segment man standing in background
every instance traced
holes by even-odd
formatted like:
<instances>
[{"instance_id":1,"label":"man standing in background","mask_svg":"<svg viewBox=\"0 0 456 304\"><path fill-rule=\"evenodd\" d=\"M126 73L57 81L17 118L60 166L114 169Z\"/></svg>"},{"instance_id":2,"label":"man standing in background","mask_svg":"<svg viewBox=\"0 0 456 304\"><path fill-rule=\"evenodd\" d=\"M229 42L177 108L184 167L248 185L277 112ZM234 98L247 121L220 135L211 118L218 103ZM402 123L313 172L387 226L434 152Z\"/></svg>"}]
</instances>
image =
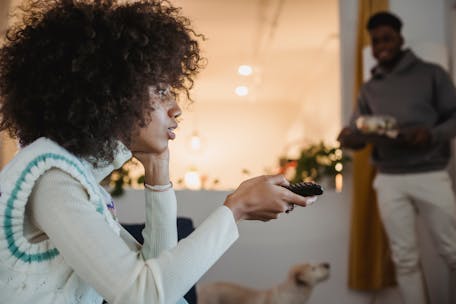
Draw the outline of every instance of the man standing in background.
<instances>
[{"instance_id":1,"label":"man standing in background","mask_svg":"<svg viewBox=\"0 0 456 304\"><path fill-rule=\"evenodd\" d=\"M368 143L363 135L356 129L355 122L362 115L376 116L385 115L393 117L398 124L400 133L396 140L375 142L372 157L378 173L374 181L374 187L377 192L380 215L388 237L393 259L396 269L396 279L405 304L427 304L425 285L419 259L419 251L416 232L416 213L423 217L430 231L439 254L443 257L450 269L450 299L448 303L456 304L456 206L450 178L446 170L450 157L450 141L456 134L456 92L450 77L440 66L422 61L411 50L403 49L404 40L401 34L402 22L398 17L388 12L381 12L372 16L367 23L373 54L378 64L372 69L372 78L362 86L358 100L358 105L352 116L350 125L342 130L338 138L343 148L361 149Z\"/></svg>"}]
</instances>

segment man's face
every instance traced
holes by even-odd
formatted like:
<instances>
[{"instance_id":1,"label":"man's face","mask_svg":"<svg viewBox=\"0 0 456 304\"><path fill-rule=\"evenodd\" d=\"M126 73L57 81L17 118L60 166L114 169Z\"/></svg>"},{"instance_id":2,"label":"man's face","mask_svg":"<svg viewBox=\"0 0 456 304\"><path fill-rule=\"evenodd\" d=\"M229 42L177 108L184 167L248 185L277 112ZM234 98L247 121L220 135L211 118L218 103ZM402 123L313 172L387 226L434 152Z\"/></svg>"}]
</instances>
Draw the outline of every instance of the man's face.
<instances>
[{"instance_id":1,"label":"man's face","mask_svg":"<svg viewBox=\"0 0 456 304\"><path fill-rule=\"evenodd\" d=\"M373 57L377 60L380 65L386 65L394 62L397 58L401 51L403 43L403 39L400 33L396 31L390 26L385 25L383 26L379 26L369 31L371 42Z\"/></svg>"}]
</instances>

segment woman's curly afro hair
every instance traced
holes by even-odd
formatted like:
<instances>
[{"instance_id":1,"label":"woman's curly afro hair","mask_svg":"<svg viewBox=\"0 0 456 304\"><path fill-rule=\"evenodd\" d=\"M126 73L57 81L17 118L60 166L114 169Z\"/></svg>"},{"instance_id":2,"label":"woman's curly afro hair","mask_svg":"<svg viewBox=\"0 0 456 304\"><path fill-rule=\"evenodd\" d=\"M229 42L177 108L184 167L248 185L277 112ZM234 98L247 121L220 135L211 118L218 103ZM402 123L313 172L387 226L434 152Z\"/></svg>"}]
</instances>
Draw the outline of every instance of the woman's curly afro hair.
<instances>
[{"instance_id":1,"label":"woman's curly afro hair","mask_svg":"<svg viewBox=\"0 0 456 304\"><path fill-rule=\"evenodd\" d=\"M193 79L203 65L198 40L201 36L192 30L188 19L180 15L180 11L165 0L142 0L122 5L115 0L29 0L21 8L23 14L20 22L7 30L5 44L0 50L0 130L8 130L11 135L19 139L22 145L26 145L43 136L52 139L76 155L83 157L94 157L98 160L111 161L119 139L128 144L136 126L145 124L152 109L149 103L149 90L150 86L170 85L175 96L180 92L187 96L193 84Z\"/></svg>"}]
</instances>

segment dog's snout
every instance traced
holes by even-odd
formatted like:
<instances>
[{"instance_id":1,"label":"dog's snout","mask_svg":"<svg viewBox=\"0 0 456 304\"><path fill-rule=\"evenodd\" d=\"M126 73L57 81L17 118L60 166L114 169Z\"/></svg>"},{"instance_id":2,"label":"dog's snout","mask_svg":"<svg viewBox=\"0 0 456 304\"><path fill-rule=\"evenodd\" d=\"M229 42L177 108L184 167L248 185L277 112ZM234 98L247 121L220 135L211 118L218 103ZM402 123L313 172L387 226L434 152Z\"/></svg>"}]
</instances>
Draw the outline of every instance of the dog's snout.
<instances>
[{"instance_id":1,"label":"dog's snout","mask_svg":"<svg viewBox=\"0 0 456 304\"><path fill-rule=\"evenodd\" d=\"M330 264L328 263L322 263L322 266L325 268L330 269Z\"/></svg>"}]
</instances>

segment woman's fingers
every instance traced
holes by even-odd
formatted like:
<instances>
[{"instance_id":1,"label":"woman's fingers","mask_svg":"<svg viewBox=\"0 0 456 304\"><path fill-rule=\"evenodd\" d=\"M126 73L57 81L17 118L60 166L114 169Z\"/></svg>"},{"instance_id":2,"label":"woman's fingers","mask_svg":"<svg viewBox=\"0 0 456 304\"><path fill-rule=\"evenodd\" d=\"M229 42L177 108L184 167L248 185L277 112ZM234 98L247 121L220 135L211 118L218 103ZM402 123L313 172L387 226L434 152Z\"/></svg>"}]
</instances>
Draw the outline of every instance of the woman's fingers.
<instances>
[{"instance_id":1,"label":"woman's fingers","mask_svg":"<svg viewBox=\"0 0 456 304\"><path fill-rule=\"evenodd\" d=\"M290 203L296 204L300 206L304 207L313 203L317 200L317 196L308 197L304 197L293 192L283 187L284 186L289 186L290 184L288 180L281 174L276 174L278 175L272 175L266 176L269 182L276 185L281 186L282 189L278 190L283 192L284 196L283 200Z\"/></svg>"},{"instance_id":2,"label":"woman's fingers","mask_svg":"<svg viewBox=\"0 0 456 304\"><path fill-rule=\"evenodd\" d=\"M266 175L253 178L242 182L238 188L231 194L227 198L224 204L231 209L237 221L244 219L265 221L278 218L281 213L291 212L295 205L302 206L307 206L315 200L315 197L303 197L285 188L289 183L283 175L280 174L276 175Z\"/></svg>"},{"instance_id":3,"label":"woman's fingers","mask_svg":"<svg viewBox=\"0 0 456 304\"><path fill-rule=\"evenodd\" d=\"M278 175L267 175L266 177L270 183L281 186L287 186L289 185L289 181L281 174L276 174Z\"/></svg>"},{"instance_id":4,"label":"woman's fingers","mask_svg":"<svg viewBox=\"0 0 456 304\"><path fill-rule=\"evenodd\" d=\"M281 189L280 190L283 196L282 199L286 202L295 204L303 207L307 206L308 197L304 197L293 192L285 188L280 186Z\"/></svg>"},{"instance_id":5,"label":"woman's fingers","mask_svg":"<svg viewBox=\"0 0 456 304\"><path fill-rule=\"evenodd\" d=\"M268 221L275 219L277 219L281 213L269 212L259 212L249 217L251 218L245 218L248 220L257 220L265 222Z\"/></svg>"},{"instance_id":6,"label":"woman's fingers","mask_svg":"<svg viewBox=\"0 0 456 304\"><path fill-rule=\"evenodd\" d=\"M307 197L306 200L306 205L308 206L312 204L317 201L318 197L316 196L310 196L312 197Z\"/></svg>"}]
</instances>

